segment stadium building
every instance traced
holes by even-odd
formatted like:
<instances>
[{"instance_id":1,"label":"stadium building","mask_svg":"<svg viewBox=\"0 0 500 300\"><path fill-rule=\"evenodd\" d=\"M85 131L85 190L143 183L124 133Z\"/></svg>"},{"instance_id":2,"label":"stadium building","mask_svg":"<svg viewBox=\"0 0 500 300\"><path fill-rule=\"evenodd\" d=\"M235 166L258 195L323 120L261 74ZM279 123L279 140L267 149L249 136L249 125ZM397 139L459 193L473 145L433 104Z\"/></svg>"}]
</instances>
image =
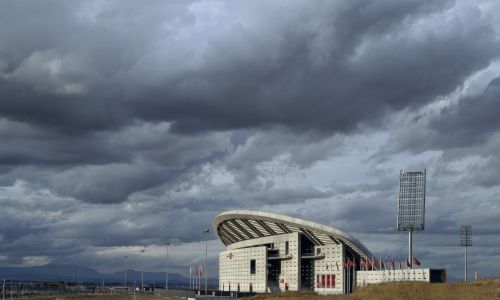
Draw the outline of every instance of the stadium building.
<instances>
[{"instance_id":1,"label":"stadium building","mask_svg":"<svg viewBox=\"0 0 500 300\"><path fill-rule=\"evenodd\" d=\"M335 228L300 219L277 214L257 211L238 210L221 213L215 218L212 226L214 231L227 248L219 257L219 290L224 291L256 292L261 293L269 292L309 290L324 294L340 294L352 290L352 285L355 280L355 271L347 272L342 264L347 260L359 262L361 258L367 259L373 257L367 248L354 238Z\"/></svg>"},{"instance_id":2,"label":"stadium building","mask_svg":"<svg viewBox=\"0 0 500 300\"><path fill-rule=\"evenodd\" d=\"M420 269L411 269L379 268L373 267L369 269L360 262L366 262L374 259L368 249L359 241L338 229L309 221L268 212L241 210L222 212L214 220L212 225L214 231L227 248L219 256L219 291L253 292L264 293L286 291L312 291L322 294L339 294L351 292L354 287L392 281L409 281L442 282L446 280L446 270ZM350 266L345 264L351 262Z\"/></svg>"}]
</instances>

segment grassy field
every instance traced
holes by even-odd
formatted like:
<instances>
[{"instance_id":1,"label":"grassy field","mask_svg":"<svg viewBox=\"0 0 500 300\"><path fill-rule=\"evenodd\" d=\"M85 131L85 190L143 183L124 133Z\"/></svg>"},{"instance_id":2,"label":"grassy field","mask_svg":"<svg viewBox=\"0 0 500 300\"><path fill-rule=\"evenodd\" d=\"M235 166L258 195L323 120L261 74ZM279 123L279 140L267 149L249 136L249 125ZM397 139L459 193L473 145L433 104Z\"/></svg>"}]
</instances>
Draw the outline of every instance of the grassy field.
<instances>
[{"instance_id":1,"label":"grassy field","mask_svg":"<svg viewBox=\"0 0 500 300\"><path fill-rule=\"evenodd\" d=\"M491 279L472 282L467 284L463 283L432 284L413 282L390 283L370 286L361 288L350 295L326 296L322 296L310 293L287 293L276 295L260 295L245 299L254 300L297 300L301 299L310 300L395 300L418 300L422 299L439 300L500 300L500 279ZM38 298L32 298L30 299L52 300L133 300L134 296L116 295L111 296L66 296ZM148 295L137 295L135 300L160 300L165 298L160 296ZM173 297L168 299L179 299Z\"/></svg>"},{"instance_id":2,"label":"grassy field","mask_svg":"<svg viewBox=\"0 0 500 300\"><path fill-rule=\"evenodd\" d=\"M286 294L270 296L268 295L259 295L253 299L274 300L282 299L293 300L305 299L310 300L316 299L323 300L418 300L422 299L439 300L500 300L500 294L496 294L500 291L500 279L494 280L483 280L472 282L467 284L463 283L430 284L426 283L412 282L390 283L370 286L360 289L349 295L329 296L321 296L313 294Z\"/></svg>"}]
</instances>

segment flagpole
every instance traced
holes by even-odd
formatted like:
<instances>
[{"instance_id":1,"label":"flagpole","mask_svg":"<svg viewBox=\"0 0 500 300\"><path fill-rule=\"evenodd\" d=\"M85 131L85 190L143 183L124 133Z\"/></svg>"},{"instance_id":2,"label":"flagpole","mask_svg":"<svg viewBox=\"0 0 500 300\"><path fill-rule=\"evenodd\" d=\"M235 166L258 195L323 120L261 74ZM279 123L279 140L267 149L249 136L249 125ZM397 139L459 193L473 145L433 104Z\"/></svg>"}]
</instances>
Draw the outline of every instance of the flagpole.
<instances>
[{"instance_id":1,"label":"flagpole","mask_svg":"<svg viewBox=\"0 0 500 300\"><path fill-rule=\"evenodd\" d=\"M413 263L412 248L412 230L410 227L409 234L409 253L410 269L414 268L413 267Z\"/></svg>"},{"instance_id":2,"label":"flagpole","mask_svg":"<svg viewBox=\"0 0 500 300\"><path fill-rule=\"evenodd\" d=\"M356 284L356 262L354 257L353 263L354 261L353 266L353 291Z\"/></svg>"},{"instance_id":3,"label":"flagpole","mask_svg":"<svg viewBox=\"0 0 500 300\"><path fill-rule=\"evenodd\" d=\"M344 291L343 291L345 295L347 292L347 280L345 264L345 260L343 261L342 262L342 268L344 280L343 281L343 287Z\"/></svg>"},{"instance_id":4,"label":"flagpole","mask_svg":"<svg viewBox=\"0 0 500 300\"><path fill-rule=\"evenodd\" d=\"M349 276L348 274L349 284L349 293L353 292L352 291L352 284L351 271L350 267L351 265L351 261L349 258L348 266L348 270Z\"/></svg>"}]
</instances>

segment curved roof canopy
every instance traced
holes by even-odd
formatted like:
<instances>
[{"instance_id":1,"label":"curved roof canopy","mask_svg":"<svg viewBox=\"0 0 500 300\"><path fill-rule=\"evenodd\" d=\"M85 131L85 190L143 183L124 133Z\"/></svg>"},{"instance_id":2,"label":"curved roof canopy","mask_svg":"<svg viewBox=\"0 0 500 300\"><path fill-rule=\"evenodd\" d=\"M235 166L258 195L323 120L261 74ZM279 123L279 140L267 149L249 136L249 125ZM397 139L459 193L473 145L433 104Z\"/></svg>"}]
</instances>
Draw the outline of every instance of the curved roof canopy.
<instances>
[{"instance_id":1,"label":"curved roof canopy","mask_svg":"<svg viewBox=\"0 0 500 300\"><path fill-rule=\"evenodd\" d=\"M233 210L224 212L215 217L212 226L219 238L226 246L243 241L268 236L298 232L306 236L317 246L332 244L343 244L348 247L351 251L356 253L362 257L369 258L372 256L369 250L359 241L338 229L313 222L305 220L268 212L244 210Z\"/></svg>"}]
</instances>

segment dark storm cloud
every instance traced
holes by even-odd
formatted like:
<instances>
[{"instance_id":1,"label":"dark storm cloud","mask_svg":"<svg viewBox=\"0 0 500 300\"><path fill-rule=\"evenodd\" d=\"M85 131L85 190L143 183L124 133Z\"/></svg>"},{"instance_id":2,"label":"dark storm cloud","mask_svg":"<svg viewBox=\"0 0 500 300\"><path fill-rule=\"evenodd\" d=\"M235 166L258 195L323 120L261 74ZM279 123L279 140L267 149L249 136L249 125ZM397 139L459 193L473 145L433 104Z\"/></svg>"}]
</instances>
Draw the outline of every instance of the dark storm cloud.
<instances>
[{"instance_id":1,"label":"dark storm cloud","mask_svg":"<svg viewBox=\"0 0 500 300\"><path fill-rule=\"evenodd\" d=\"M500 111L500 76L490 81L485 90L479 94L474 96L468 96L460 98L457 103L453 103L440 110L439 113L431 115L427 118L421 120L419 119L409 127L396 132L392 139L397 150L423 151L428 150L456 150L460 156L460 148L473 148L478 146L487 144L490 139L494 138L500 127L500 122L498 116L498 111ZM489 154L484 150L478 150L478 154Z\"/></svg>"},{"instance_id":2,"label":"dark storm cloud","mask_svg":"<svg viewBox=\"0 0 500 300\"><path fill-rule=\"evenodd\" d=\"M190 39L189 34L199 21L203 26L203 16L177 5L162 6L159 2L138 12L136 5L113 6L105 5L97 15L84 17L90 8L82 3L57 7L51 12L51 3L42 9L24 4L8 4L9 17L3 20L12 22L3 32L3 40L9 40L9 46L2 47L4 70L1 98L13 100L1 102L2 115L10 119L66 130L94 131L113 128L135 119L173 122L173 129L183 132L254 127L269 124L280 124L301 130L350 131L360 123L376 121L386 112L412 106L420 106L454 89L470 73L487 65L500 49L490 24L472 12L467 16L468 27L458 26L462 20L441 21L433 16L451 8L447 3L378 1L374 3L361 2L300 4L281 12L282 20L276 21L270 17L282 10L269 5L270 11L256 18L266 25L266 31L246 20L242 8L256 14L254 5L228 4L224 8L235 16L219 23L200 40ZM194 56L186 52L185 66L176 73L176 65L170 66L168 56L182 50L186 46L203 49L197 55L199 63L193 62ZM145 62L154 58L161 60L165 61L154 69ZM187 46L176 40L183 30L187 30ZM36 12L35 18L17 28L18 21ZM140 79L149 72L156 84L152 86ZM435 26L445 30L435 31Z\"/></svg>"},{"instance_id":3,"label":"dark storm cloud","mask_svg":"<svg viewBox=\"0 0 500 300\"><path fill-rule=\"evenodd\" d=\"M310 129L332 131L350 131L360 123L378 120L386 112L414 106L420 106L433 100L436 96L446 94L456 88L468 74L487 65L498 54L499 44L493 38L494 32L490 25L478 18L470 20L469 27L455 26L454 21L442 24L434 18L429 18L429 24L424 24L419 18L429 5L425 3L392 11L386 11L384 2L369 5L365 3L318 12L326 7L308 8L317 13L315 23L306 12L302 21L282 27L276 26L271 33L280 37L280 43L271 43L267 48L256 48L266 42L267 34L256 37L250 28L240 25L227 31L226 35L210 42L202 72L196 70L182 74L176 79L165 83L166 87L147 94L151 105L143 106L141 101L135 103L135 109L140 117L146 119L169 119L174 121L174 129L184 132L212 129L225 129L251 127L266 124L282 124L299 130ZM432 26L445 26L447 30L435 31ZM250 49L251 55L243 56L242 49ZM226 43L230 38L233 44Z\"/></svg>"},{"instance_id":4,"label":"dark storm cloud","mask_svg":"<svg viewBox=\"0 0 500 300\"><path fill-rule=\"evenodd\" d=\"M478 144L484 144L491 135L497 132L500 127L500 118L497 116L500 111L500 77L491 81L483 93L474 97L461 98L458 104L443 109L440 114L436 119L432 120L429 127L440 135L441 144L445 147L466 147ZM443 135L444 131L447 135Z\"/></svg>"}]
</instances>

